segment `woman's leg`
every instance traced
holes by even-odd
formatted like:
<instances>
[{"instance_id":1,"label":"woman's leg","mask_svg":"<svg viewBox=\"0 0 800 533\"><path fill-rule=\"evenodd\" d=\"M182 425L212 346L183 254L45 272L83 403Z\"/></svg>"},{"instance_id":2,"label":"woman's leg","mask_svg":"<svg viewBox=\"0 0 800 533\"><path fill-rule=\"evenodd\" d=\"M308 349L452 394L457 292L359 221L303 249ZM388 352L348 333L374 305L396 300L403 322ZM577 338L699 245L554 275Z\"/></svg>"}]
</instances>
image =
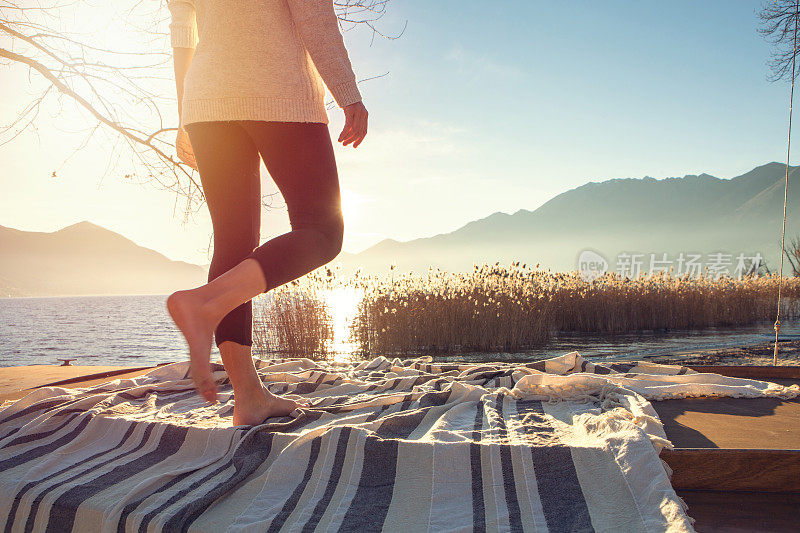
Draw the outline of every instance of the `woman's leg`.
<instances>
[{"instance_id":1,"label":"woman's leg","mask_svg":"<svg viewBox=\"0 0 800 533\"><path fill-rule=\"evenodd\" d=\"M209 363L211 342L207 335L208 325L216 323L214 337L234 389L235 403L233 418L234 425L259 423L266 417L286 414L297 407L294 401L276 397L264 388L252 361L252 305L250 299L244 300L236 297L237 304L233 306L223 303L213 289L231 296L238 292L229 290L230 278L214 281L246 258L258 244L260 221L260 156L248 135L237 123L218 121L192 124L187 126L212 222L214 234L214 254L209 271L209 284L192 291L179 291L168 299L168 308L190 344L192 375L200 393L210 401L216 400L216 388L211 378ZM236 289L248 288L236 282Z\"/></svg>"},{"instance_id":2,"label":"woman's leg","mask_svg":"<svg viewBox=\"0 0 800 533\"><path fill-rule=\"evenodd\" d=\"M260 157L258 151L246 131L234 122L216 121L191 124L187 126L213 228L213 255L208 274L209 282L235 266L248 256L259 244L261 215L260 180ZM229 341L244 346L252 346L252 302L248 300L227 313L216 327L214 336L217 347Z\"/></svg>"},{"instance_id":3,"label":"woman's leg","mask_svg":"<svg viewBox=\"0 0 800 533\"><path fill-rule=\"evenodd\" d=\"M249 256L257 261L263 270L267 291L297 278L331 261L340 253L343 239L343 222L338 174L328 126L323 123L240 121L256 145L270 175L278 187L286 203L292 231L270 240L254 250Z\"/></svg>"},{"instance_id":4,"label":"woman's leg","mask_svg":"<svg viewBox=\"0 0 800 533\"><path fill-rule=\"evenodd\" d=\"M332 260L341 250L343 227L339 187L333 150L327 125L319 123L294 123L241 121L242 125L250 134L273 178L283 193L289 211L292 231L269 241L252 252L248 258L205 285L191 291L180 291L187 325L183 330L189 344L195 379L199 391L209 400L216 396L208 367L209 356L205 354L204 331L214 327L215 321L254 296L300 276ZM271 409L279 409L274 398L266 397ZM192 343L192 336L201 341ZM206 347L210 352L210 340ZM195 344L195 352L190 348Z\"/></svg>"}]
</instances>

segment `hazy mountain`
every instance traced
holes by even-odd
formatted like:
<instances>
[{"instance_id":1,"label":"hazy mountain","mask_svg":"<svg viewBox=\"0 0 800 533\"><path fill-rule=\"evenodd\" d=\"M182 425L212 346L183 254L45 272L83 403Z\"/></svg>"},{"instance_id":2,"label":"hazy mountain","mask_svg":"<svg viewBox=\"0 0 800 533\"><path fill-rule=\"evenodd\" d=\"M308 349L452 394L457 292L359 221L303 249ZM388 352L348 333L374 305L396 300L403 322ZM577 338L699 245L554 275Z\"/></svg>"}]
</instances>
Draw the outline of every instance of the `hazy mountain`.
<instances>
[{"instance_id":1,"label":"hazy mountain","mask_svg":"<svg viewBox=\"0 0 800 533\"><path fill-rule=\"evenodd\" d=\"M650 254L675 256L680 253L762 254L772 270L778 264L785 165L771 162L730 180L705 174L663 179L614 179L598 183L592 182L558 195L534 211L522 210L512 214L498 212L470 223L450 233L404 242L387 239L358 254L341 254L338 259L346 275L360 266L366 273L386 273L392 263L401 271L425 272L430 265L447 270L470 270L475 263L520 261L558 270L574 270L579 252L589 248L605 256L613 268L619 252ZM118 234L86 221L50 233L22 231L0 226L0 296L168 293L178 289L204 284L208 268L169 259ZM791 167L787 225L787 244L800 233L800 167Z\"/></svg>"},{"instance_id":2,"label":"hazy mountain","mask_svg":"<svg viewBox=\"0 0 800 533\"><path fill-rule=\"evenodd\" d=\"M784 188L785 164L769 163L733 179L722 179L706 174L663 179L614 179L598 183L592 182L558 195L534 211L522 210L512 214L499 212L469 223L453 232L404 242L387 239L358 254L341 258L344 272L348 272L360 265L367 273L386 273L390 264L395 263L399 271L426 271L429 265L449 270L468 270L475 263L500 261L504 265L516 260L559 270L575 269L578 253L587 248L603 254L613 266L619 253L643 253L649 262L650 254L676 256L681 252L707 254L720 253L753 255L757 252L765 257L770 268L777 266ZM787 227L787 243L800 233L800 170L791 166Z\"/></svg>"},{"instance_id":3,"label":"hazy mountain","mask_svg":"<svg viewBox=\"0 0 800 533\"><path fill-rule=\"evenodd\" d=\"M153 250L139 246L121 235L91 223L84 221L51 233L23 231L0 226L0 296L31 296L109 294L165 294L179 289L200 285L206 281L206 273L200 266L172 260Z\"/></svg>"}]
</instances>

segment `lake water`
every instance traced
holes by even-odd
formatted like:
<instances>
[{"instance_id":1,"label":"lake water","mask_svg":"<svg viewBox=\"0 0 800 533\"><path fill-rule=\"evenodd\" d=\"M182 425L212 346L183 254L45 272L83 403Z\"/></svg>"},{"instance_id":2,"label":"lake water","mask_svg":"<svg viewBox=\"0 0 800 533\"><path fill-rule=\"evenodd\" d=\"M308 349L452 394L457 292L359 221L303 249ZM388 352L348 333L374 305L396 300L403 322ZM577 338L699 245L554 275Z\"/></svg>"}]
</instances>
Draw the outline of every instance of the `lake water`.
<instances>
[{"instance_id":1,"label":"lake water","mask_svg":"<svg viewBox=\"0 0 800 533\"><path fill-rule=\"evenodd\" d=\"M86 365L116 365L149 366L162 362L179 361L187 358L185 342L167 312L165 303L168 295L145 295L141 296L97 296L0 299L0 366L43 364L59 364L56 358L78 358L73 364ZM214 357L220 357L216 350Z\"/></svg>"},{"instance_id":2,"label":"lake water","mask_svg":"<svg viewBox=\"0 0 800 533\"><path fill-rule=\"evenodd\" d=\"M118 365L145 366L185 360L188 354L183 338L169 316L165 307L166 295L146 295L142 296L98 296L0 299L0 366L43 364L59 364L57 358L77 358L77 365ZM560 334L545 348L520 354L469 354L451 356L447 359L476 360L507 359L535 359L557 356L575 350L588 357L607 359L636 358L646 355L657 355L696 349L719 348L767 342L774 338L771 324L766 323L756 326L711 329L700 331L674 331L666 333L642 333L611 336L588 334ZM800 320L782 324L781 338L800 338ZM219 353L215 346L211 359L219 359Z\"/></svg>"}]
</instances>

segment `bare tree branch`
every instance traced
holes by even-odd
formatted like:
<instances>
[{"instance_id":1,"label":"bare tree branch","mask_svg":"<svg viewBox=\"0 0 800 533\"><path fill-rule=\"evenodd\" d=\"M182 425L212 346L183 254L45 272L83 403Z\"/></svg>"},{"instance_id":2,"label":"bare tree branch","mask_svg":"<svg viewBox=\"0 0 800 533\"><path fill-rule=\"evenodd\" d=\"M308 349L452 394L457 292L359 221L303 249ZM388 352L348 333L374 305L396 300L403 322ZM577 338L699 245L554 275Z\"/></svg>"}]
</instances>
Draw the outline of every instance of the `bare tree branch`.
<instances>
[{"instance_id":1,"label":"bare tree branch","mask_svg":"<svg viewBox=\"0 0 800 533\"><path fill-rule=\"evenodd\" d=\"M175 192L176 206L183 205L185 221L192 211L201 208L204 199L193 169L174 156L174 136L178 128L169 124L161 114L165 106L176 104L168 26L169 13L164 0L154 2L131 0L125 8L108 2L103 9L116 10L120 17L103 21L104 25L123 24L122 37L135 35L134 46L104 47L93 25L99 8L83 0L46 0L13 2L0 0L0 66L27 69L29 86L37 89L37 94L8 124L0 126L0 146L7 144L27 130L36 133L41 109L55 94L58 105L65 98L90 115L85 119L86 135L59 167L91 142L98 142L101 133L112 142L107 149L109 161L101 180L111 171L120 173L125 179L137 178L143 182ZM377 30L374 24L384 15L389 0L334 0L340 25L368 27L372 32L388 39L394 39ZM274 195L265 195L261 202L267 207L271 206ZM81 33L81 23L91 30ZM359 81L366 81L387 75L383 74ZM332 99L326 106L336 106ZM60 106L57 117L65 110Z\"/></svg>"},{"instance_id":2,"label":"bare tree branch","mask_svg":"<svg viewBox=\"0 0 800 533\"><path fill-rule=\"evenodd\" d=\"M761 10L758 14L760 21L760 26L757 31L769 42L774 46L768 65L772 73L767 77L771 81L777 81L782 79L791 80L793 75L792 70L792 65L798 51L794 47L794 34L800 11L800 3L796 0L773 0L764 3ZM795 78L798 73L794 73Z\"/></svg>"}]
</instances>

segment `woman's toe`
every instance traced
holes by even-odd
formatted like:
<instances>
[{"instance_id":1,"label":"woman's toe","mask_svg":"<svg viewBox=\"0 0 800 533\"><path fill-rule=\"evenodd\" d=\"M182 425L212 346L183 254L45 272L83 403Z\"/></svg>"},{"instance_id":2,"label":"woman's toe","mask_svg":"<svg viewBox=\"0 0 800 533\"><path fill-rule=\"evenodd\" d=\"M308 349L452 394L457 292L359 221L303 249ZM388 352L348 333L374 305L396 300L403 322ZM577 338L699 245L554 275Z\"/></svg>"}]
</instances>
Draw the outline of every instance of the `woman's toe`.
<instances>
[{"instance_id":1,"label":"woman's toe","mask_svg":"<svg viewBox=\"0 0 800 533\"><path fill-rule=\"evenodd\" d=\"M216 385L210 375L199 379L195 380L195 387L200 395L210 402L215 403L217 398L217 390Z\"/></svg>"}]
</instances>

